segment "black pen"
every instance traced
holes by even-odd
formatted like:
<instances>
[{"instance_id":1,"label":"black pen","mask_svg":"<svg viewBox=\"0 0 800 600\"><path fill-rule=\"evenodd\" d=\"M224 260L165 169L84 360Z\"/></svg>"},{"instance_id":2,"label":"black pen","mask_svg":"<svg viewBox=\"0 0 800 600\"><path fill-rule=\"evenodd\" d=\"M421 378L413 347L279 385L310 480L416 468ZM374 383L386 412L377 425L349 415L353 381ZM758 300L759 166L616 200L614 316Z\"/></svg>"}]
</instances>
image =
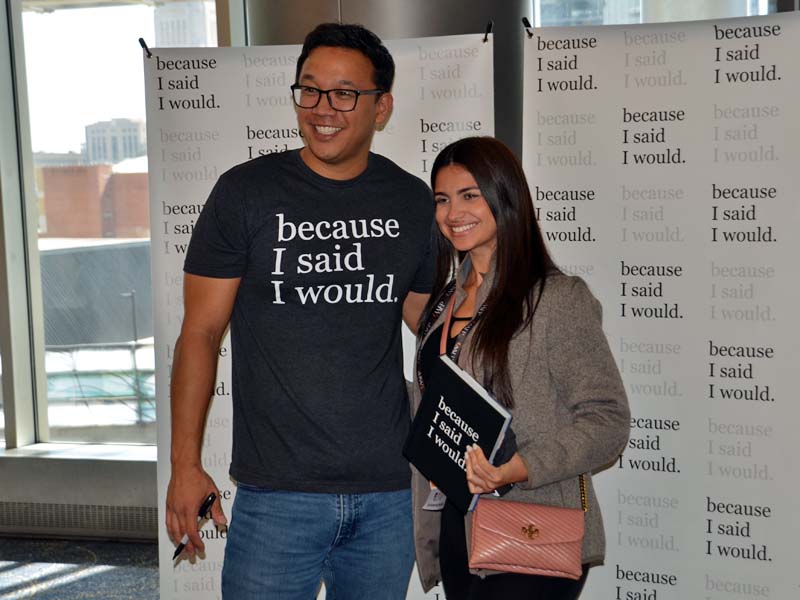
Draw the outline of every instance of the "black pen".
<instances>
[{"instance_id":1,"label":"black pen","mask_svg":"<svg viewBox=\"0 0 800 600\"><path fill-rule=\"evenodd\" d=\"M206 515L216 498L216 493L210 493L202 503L198 513L198 523ZM180 542L176 548L172 558L175 560L181 553L189 541L189 536L185 533Z\"/></svg>"}]
</instances>

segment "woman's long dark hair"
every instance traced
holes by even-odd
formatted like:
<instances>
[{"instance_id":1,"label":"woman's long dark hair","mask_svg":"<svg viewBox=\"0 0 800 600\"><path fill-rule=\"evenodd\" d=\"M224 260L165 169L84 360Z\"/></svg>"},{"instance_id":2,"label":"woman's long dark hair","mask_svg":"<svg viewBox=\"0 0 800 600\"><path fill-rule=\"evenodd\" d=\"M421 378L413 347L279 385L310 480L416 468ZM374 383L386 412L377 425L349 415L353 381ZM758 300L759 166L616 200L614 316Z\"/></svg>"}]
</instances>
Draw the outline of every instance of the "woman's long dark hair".
<instances>
[{"instance_id":1,"label":"woman's long dark hair","mask_svg":"<svg viewBox=\"0 0 800 600\"><path fill-rule=\"evenodd\" d=\"M503 405L513 407L512 389L508 367L509 344L514 334L530 324L548 275L556 268L547 250L535 217L531 194L521 165L511 150L500 141L490 137L470 137L458 140L445 147L437 157L432 167L431 182L435 191L436 176L442 168L453 164L463 166L474 178L497 223L497 246L495 254L495 277L487 298L485 312L475 327L472 358L483 365L485 383ZM437 254L435 279L432 294L421 319L422 324L427 322L442 291L451 279L464 257L464 253L457 252L434 223L433 242Z\"/></svg>"}]
</instances>

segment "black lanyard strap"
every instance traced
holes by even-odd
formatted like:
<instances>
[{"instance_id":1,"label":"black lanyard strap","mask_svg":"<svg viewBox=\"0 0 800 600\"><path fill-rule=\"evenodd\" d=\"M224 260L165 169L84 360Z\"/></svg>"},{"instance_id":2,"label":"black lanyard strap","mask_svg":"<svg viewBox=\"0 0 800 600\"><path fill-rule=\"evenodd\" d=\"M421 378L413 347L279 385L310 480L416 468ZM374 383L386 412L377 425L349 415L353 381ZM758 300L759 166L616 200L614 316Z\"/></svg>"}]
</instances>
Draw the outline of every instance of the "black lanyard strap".
<instances>
[{"instance_id":1,"label":"black lanyard strap","mask_svg":"<svg viewBox=\"0 0 800 600\"><path fill-rule=\"evenodd\" d=\"M445 346L455 301L455 281L451 281L442 294L425 326L421 339L425 339L437 319L447 310L447 316L443 325L440 343L440 354L445 354ZM486 310L486 304L484 303L457 336L448 358L457 363L465 338L477 323ZM425 387L420 367L421 352L423 344L420 344L417 353L417 379L420 390L424 392Z\"/></svg>"}]
</instances>

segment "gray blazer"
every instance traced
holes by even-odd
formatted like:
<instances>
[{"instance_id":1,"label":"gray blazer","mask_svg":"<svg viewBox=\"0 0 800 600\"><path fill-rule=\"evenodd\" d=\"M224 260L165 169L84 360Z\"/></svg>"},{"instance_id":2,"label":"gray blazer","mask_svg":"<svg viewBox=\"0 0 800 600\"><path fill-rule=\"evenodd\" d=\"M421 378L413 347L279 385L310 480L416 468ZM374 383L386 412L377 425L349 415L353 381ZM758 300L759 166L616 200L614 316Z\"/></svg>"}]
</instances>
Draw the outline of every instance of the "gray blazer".
<instances>
[{"instance_id":1,"label":"gray blazer","mask_svg":"<svg viewBox=\"0 0 800 600\"><path fill-rule=\"evenodd\" d=\"M579 474L586 477L588 506L582 556L583 563L602 563L605 550L605 539L600 509L591 482L591 473L615 460L626 444L629 431L630 415L624 387L601 326L601 307L582 279L558 273L548 277L531 325L514 336L509 348L509 365L514 401L512 426L517 438L518 452L527 467L529 480L518 484L503 498L516 501L580 508ZM440 513L421 509L431 489L424 477L412 467L412 489L414 500L414 535L418 568L423 588L427 591L440 581L439 552ZM481 382L482 368L472 369L470 332L466 337L458 363ZM467 296L462 287L471 268L468 259L457 273L456 308ZM490 271L479 289L476 306L483 304L495 274ZM416 411L422 396L416 381L410 391L412 414ZM468 543L471 519L468 514L466 521ZM442 315L431 330L445 319Z\"/></svg>"}]
</instances>

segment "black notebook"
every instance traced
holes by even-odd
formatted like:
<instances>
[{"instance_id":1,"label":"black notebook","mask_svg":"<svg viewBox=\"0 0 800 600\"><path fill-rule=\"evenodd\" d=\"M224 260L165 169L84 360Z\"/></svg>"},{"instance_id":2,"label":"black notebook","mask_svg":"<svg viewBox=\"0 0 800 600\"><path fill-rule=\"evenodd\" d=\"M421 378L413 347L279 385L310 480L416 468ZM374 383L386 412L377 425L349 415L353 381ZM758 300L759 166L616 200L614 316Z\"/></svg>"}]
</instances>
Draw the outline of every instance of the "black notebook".
<instances>
[{"instance_id":1,"label":"black notebook","mask_svg":"<svg viewBox=\"0 0 800 600\"><path fill-rule=\"evenodd\" d=\"M428 480L433 482L463 513L473 509L478 496L470 493L466 482L465 459L467 445L478 444L492 463L511 420L511 413L493 398L477 381L443 354L433 365L426 379L425 390L402 453Z\"/></svg>"}]
</instances>

